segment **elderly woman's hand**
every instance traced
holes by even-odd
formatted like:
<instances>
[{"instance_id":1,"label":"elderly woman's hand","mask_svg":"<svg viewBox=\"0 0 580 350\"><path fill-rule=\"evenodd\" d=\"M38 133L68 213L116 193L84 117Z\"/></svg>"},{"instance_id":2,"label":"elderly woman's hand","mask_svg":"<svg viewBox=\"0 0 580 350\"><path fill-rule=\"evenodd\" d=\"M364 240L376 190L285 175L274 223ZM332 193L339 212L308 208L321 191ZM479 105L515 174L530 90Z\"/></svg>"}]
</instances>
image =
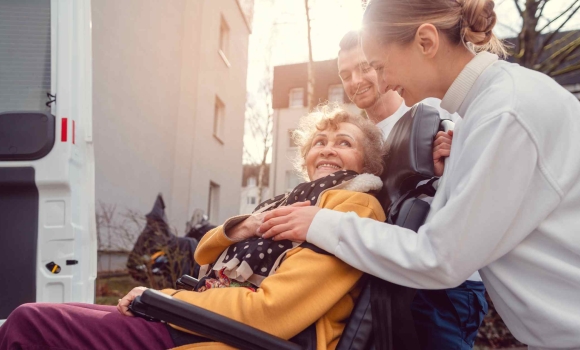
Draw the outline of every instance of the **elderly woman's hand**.
<instances>
[{"instance_id":1,"label":"elderly woman's hand","mask_svg":"<svg viewBox=\"0 0 580 350\"><path fill-rule=\"evenodd\" d=\"M315 216L321 208L315 206L311 206L309 201L295 203L289 206L278 208L267 213L264 218L264 222L260 227L260 232L263 233L263 238L271 238L274 240L282 240L287 239L296 242L301 242L305 241L308 230Z\"/></svg>"},{"instance_id":2,"label":"elderly woman's hand","mask_svg":"<svg viewBox=\"0 0 580 350\"><path fill-rule=\"evenodd\" d=\"M434 168L434 172L436 176L442 176L444 171L445 163L445 158L449 157L452 142L453 134L453 130L449 130L447 133L442 131L438 132L435 139L434 143L433 154Z\"/></svg>"},{"instance_id":3,"label":"elderly woman's hand","mask_svg":"<svg viewBox=\"0 0 580 350\"><path fill-rule=\"evenodd\" d=\"M254 214L249 216L244 220L231 228L227 229L226 234L230 240L239 241L262 235L259 232L259 228L264 220L265 212Z\"/></svg>"},{"instance_id":4,"label":"elderly woman's hand","mask_svg":"<svg viewBox=\"0 0 580 350\"><path fill-rule=\"evenodd\" d=\"M128 309L129 306L132 301L138 296L142 295L144 291L148 289L149 288L143 287L134 287L126 296L119 300L117 307L118 311L122 314L126 316L134 316Z\"/></svg>"}]
</instances>

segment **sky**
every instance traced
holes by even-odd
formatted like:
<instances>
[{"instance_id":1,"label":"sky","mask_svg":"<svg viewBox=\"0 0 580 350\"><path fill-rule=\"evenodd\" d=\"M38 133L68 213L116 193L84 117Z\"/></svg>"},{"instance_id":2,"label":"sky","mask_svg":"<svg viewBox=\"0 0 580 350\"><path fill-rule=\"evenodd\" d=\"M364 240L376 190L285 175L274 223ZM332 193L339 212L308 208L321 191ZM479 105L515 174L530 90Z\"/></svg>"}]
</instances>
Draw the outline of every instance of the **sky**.
<instances>
[{"instance_id":1,"label":"sky","mask_svg":"<svg viewBox=\"0 0 580 350\"><path fill-rule=\"evenodd\" d=\"M304 62L308 61L307 30L304 0L255 0L253 28L250 38L248 76L247 85L248 95L256 96L260 83L264 78L265 66L269 60L273 66ZM338 44L343 35L350 30L359 28L363 12L361 5L361 0L309 0L311 12L313 57L315 61L332 59L336 57L338 50ZM495 0L495 8L498 18L498 22L494 31L500 38L513 37L518 31L522 23L513 0ZM546 18L554 18L570 5L575 0L550 0L544 11ZM261 145L246 132L244 139L247 150L258 158L262 151ZM580 29L580 11L567 25L564 29ZM560 24L554 23L553 30Z\"/></svg>"},{"instance_id":2,"label":"sky","mask_svg":"<svg viewBox=\"0 0 580 350\"><path fill-rule=\"evenodd\" d=\"M260 69L260 65L269 40L273 41L272 52L272 65L280 65L303 62L308 60L306 16L303 0L255 0L255 11L253 25L253 31L250 41L250 65L256 64L255 69ZM311 4L313 60L324 60L336 57L339 41L346 32L359 27L363 12L360 0L309 0ZM498 16L498 24L495 29L495 33L502 38L513 36L522 25L513 0L497 0L495 9ZM544 12L547 18L553 18L571 4L575 0L550 0ZM575 29L580 27L580 11L566 28ZM256 86L249 83L248 87L249 91Z\"/></svg>"}]
</instances>

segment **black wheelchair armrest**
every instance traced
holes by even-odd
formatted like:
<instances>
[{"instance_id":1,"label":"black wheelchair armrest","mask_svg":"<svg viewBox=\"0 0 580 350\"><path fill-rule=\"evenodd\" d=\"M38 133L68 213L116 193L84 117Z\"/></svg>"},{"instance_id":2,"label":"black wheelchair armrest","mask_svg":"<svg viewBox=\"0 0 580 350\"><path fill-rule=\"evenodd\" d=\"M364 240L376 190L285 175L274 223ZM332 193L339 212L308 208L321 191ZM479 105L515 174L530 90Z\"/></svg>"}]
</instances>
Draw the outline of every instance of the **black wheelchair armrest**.
<instances>
[{"instance_id":1,"label":"black wheelchair armrest","mask_svg":"<svg viewBox=\"0 0 580 350\"><path fill-rule=\"evenodd\" d=\"M176 282L177 289L184 289L190 291L194 290L197 285L199 282L199 280L193 277L186 274L180 277Z\"/></svg>"},{"instance_id":2,"label":"black wheelchair armrest","mask_svg":"<svg viewBox=\"0 0 580 350\"><path fill-rule=\"evenodd\" d=\"M276 349L298 350L302 348L298 345L265 332L205 309L174 298L155 290L148 289L133 301L130 307L131 311L135 310L140 316L145 315L150 318L161 320L194 332L200 335L239 349L261 349L265 350Z\"/></svg>"}]
</instances>

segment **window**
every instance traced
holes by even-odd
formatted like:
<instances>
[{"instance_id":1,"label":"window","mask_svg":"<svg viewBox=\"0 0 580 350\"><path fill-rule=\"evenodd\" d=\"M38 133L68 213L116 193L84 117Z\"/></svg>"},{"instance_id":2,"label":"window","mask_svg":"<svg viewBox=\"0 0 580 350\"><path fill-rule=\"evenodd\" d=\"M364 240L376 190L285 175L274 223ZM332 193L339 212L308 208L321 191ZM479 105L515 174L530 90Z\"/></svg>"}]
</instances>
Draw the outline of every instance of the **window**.
<instances>
[{"instance_id":1,"label":"window","mask_svg":"<svg viewBox=\"0 0 580 350\"><path fill-rule=\"evenodd\" d=\"M304 89L302 88L295 88L290 90L289 105L289 107L293 108L300 107L304 107Z\"/></svg>"},{"instance_id":2,"label":"window","mask_svg":"<svg viewBox=\"0 0 580 350\"><path fill-rule=\"evenodd\" d=\"M46 94L51 92L51 78L55 77L56 62L51 62L52 46L51 36L57 34L51 32L51 1L0 1L0 22L2 26L0 33L0 112L33 110L38 111L51 111L44 103L50 102Z\"/></svg>"},{"instance_id":3,"label":"window","mask_svg":"<svg viewBox=\"0 0 580 350\"><path fill-rule=\"evenodd\" d=\"M295 129L289 129L288 132L289 143L289 147L297 147L297 145L293 137L293 133Z\"/></svg>"},{"instance_id":4,"label":"window","mask_svg":"<svg viewBox=\"0 0 580 350\"><path fill-rule=\"evenodd\" d=\"M209 221L213 224L219 224L219 198L220 186L215 183L210 181L209 190L208 203L208 207L207 212L209 217Z\"/></svg>"},{"instance_id":5,"label":"window","mask_svg":"<svg viewBox=\"0 0 580 350\"><path fill-rule=\"evenodd\" d=\"M248 180L247 187L255 187L257 184L256 178L254 177L250 177Z\"/></svg>"},{"instance_id":6,"label":"window","mask_svg":"<svg viewBox=\"0 0 580 350\"><path fill-rule=\"evenodd\" d=\"M296 186L303 182L303 179L299 176L297 175L295 171L289 170L291 171L286 171L286 190L289 191L293 190Z\"/></svg>"},{"instance_id":7,"label":"window","mask_svg":"<svg viewBox=\"0 0 580 350\"><path fill-rule=\"evenodd\" d=\"M223 144L224 138L225 116L225 106L223 102L216 96L214 111L214 122L213 135L219 142Z\"/></svg>"},{"instance_id":8,"label":"window","mask_svg":"<svg viewBox=\"0 0 580 350\"><path fill-rule=\"evenodd\" d=\"M219 44L219 48L218 52L221 57L229 68L230 66L229 60L227 58L229 54L229 34L230 30L228 25L222 15L220 25Z\"/></svg>"},{"instance_id":9,"label":"window","mask_svg":"<svg viewBox=\"0 0 580 350\"><path fill-rule=\"evenodd\" d=\"M333 85L329 86L328 99L331 102L336 102L341 104L344 103L344 98L343 100L344 92L342 85L338 84L337 85Z\"/></svg>"},{"instance_id":10,"label":"window","mask_svg":"<svg viewBox=\"0 0 580 350\"><path fill-rule=\"evenodd\" d=\"M251 196L247 197L247 204L256 204L256 197L254 196Z\"/></svg>"}]
</instances>

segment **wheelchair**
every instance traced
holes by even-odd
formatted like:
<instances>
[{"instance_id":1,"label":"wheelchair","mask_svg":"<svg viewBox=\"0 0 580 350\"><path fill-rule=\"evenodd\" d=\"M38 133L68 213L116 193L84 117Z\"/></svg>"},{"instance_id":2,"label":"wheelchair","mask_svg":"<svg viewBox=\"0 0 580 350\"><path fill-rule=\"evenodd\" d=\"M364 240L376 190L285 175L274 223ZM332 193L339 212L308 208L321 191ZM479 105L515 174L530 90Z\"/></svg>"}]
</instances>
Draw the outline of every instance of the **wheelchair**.
<instances>
[{"instance_id":1,"label":"wheelchair","mask_svg":"<svg viewBox=\"0 0 580 350\"><path fill-rule=\"evenodd\" d=\"M441 119L438 110L423 104L418 104L405 114L395 125L386 142L388 149L384 157L385 170L381 177L384 188L376 195L387 215L387 222L416 231L425 222L430 206L422 197L435 195L432 183L438 179L434 176L432 149L434 139L438 131L452 128L453 122ZM391 283L366 274L363 289L346 324L337 349L365 350L369 349L392 350L418 349L419 345L410 307L417 290ZM290 340L282 339L247 325L173 298L154 290L147 290L131 304L130 308L136 315L169 323L194 332L204 337L241 349L316 349L316 333L312 325ZM178 288L192 290L198 281L190 276L182 276L178 282Z\"/></svg>"}]
</instances>

